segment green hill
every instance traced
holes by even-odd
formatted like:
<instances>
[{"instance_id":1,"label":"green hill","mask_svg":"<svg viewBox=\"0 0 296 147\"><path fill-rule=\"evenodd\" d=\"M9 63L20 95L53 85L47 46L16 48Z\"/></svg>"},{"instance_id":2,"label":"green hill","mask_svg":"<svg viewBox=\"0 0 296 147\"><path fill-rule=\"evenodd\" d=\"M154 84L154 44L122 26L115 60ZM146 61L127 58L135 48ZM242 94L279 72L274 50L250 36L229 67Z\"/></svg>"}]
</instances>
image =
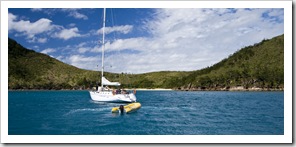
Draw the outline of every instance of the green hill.
<instances>
[{"instance_id":1,"label":"green hill","mask_svg":"<svg viewBox=\"0 0 296 147\"><path fill-rule=\"evenodd\" d=\"M89 71L79 69L73 66L68 65L61 62L47 55L35 52L36 51L26 49L19 44L15 41L9 38L8 51L8 61L9 67L8 65L9 83L9 89L67 89L74 88L80 85L81 81L83 81L82 75L89 74Z\"/></svg>"},{"instance_id":2,"label":"green hill","mask_svg":"<svg viewBox=\"0 0 296 147\"><path fill-rule=\"evenodd\" d=\"M93 88L96 84L100 84L100 72L96 71L83 70L59 61L47 55L30 50L25 48L16 42L16 41L9 38L8 47L8 62L9 64L8 69L9 89L88 89ZM186 72L158 72L146 74L139 74L135 75L120 73L108 73L104 73L105 77L112 81L118 81L122 83L122 87L131 88L137 87L138 88L162 88L162 86L168 87L170 86L165 86L172 77L180 77L186 75Z\"/></svg>"},{"instance_id":3,"label":"green hill","mask_svg":"<svg viewBox=\"0 0 296 147\"><path fill-rule=\"evenodd\" d=\"M140 74L129 74L105 73L105 76L112 81L118 81L122 83L122 87L129 88L168 88L186 90L219 90L228 89L232 87L241 86L245 88L253 87L278 89L283 88L284 80L284 34L269 40L264 40L260 43L243 48L227 58L212 66L200 70L188 72L165 71ZM89 89L95 86L99 82L100 72L80 69L75 67L61 62L47 55L36 52L25 48L12 39L9 39L8 46L9 53L8 58L9 89Z\"/></svg>"},{"instance_id":4,"label":"green hill","mask_svg":"<svg viewBox=\"0 0 296 147\"><path fill-rule=\"evenodd\" d=\"M284 34L276 37L269 40L264 40L261 42L244 48L236 52L232 55L218 63L210 67L205 68L201 70L195 71L180 80L182 82L177 85L178 89L191 90L221 90L239 86L248 89L254 87L266 89L284 89Z\"/></svg>"}]
</instances>

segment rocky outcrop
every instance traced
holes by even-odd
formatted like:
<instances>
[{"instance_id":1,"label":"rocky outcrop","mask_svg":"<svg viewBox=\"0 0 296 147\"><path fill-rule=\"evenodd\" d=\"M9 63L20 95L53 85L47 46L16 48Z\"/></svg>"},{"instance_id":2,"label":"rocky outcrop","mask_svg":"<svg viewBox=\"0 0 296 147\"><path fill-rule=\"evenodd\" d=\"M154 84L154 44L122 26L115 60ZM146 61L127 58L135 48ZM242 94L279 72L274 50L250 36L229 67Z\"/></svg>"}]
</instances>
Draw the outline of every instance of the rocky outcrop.
<instances>
[{"instance_id":1,"label":"rocky outcrop","mask_svg":"<svg viewBox=\"0 0 296 147\"><path fill-rule=\"evenodd\" d=\"M173 90L184 91L284 91L284 88L265 88L255 87L251 87L247 88L249 87L239 86L235 86L231 87L189 87L191 88L187 87L180 87L176 89Z\"/></svg>"}]
</instances>

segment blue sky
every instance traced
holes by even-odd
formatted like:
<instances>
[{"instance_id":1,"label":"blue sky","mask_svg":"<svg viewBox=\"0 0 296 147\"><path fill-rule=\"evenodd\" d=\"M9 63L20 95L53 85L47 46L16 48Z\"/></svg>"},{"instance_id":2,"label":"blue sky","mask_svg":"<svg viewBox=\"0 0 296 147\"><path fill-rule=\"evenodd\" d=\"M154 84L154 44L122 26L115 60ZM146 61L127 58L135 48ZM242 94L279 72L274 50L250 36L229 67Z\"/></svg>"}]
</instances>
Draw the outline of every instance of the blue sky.
<instances>
[{"instance_id":1,"label":"blue sky","mask_svg":"<svg viewBox=\"0 0 296 147\"><path fill-rule=\"evenodd\" d=\"M196 8L192 9L186 8L179 9L171 8L166 9L122 8L116 8L107 10L105 64L105 70L111 72L142 73L156 71L188 71L200 69L215 64L241 48L259 42L264 39L268 39L284 33L284 9L206 9ZM97 65L101 66L101 41L102 15L103 9L63 9L59 8L53 9L38 9L18 8L14 9L10 8L8 15L8 23L9 37L14 39L25 47L46 54L61 61L83 69L98 70Z\"/></svg>"}]
</instances>

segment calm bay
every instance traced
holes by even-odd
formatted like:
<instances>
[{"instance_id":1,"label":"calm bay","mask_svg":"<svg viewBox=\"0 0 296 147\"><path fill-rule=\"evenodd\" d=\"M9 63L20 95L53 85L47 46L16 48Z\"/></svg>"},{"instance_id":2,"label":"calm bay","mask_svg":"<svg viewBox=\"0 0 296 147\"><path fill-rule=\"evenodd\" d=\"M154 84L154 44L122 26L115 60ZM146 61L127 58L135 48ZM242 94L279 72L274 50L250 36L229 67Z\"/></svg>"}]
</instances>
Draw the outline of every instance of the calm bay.
<instances>
[{"instance_id":1,"label":"calm bay","mask_svg":"<svg viewBox=\"0 0 296 147\"><path fill-rule=\"evenodd\" d=\"M231 92L221 91L137 91L137 101L141 103L142 107L137 111L130 114L111 114L112 107L121 105L117 103L104 103L92 101L89 95L88 91L9 91L8 96L8 134L11 135L284 135L284 91L268 92L239 92L235 91Z\"/></svg>"}]
</instances>

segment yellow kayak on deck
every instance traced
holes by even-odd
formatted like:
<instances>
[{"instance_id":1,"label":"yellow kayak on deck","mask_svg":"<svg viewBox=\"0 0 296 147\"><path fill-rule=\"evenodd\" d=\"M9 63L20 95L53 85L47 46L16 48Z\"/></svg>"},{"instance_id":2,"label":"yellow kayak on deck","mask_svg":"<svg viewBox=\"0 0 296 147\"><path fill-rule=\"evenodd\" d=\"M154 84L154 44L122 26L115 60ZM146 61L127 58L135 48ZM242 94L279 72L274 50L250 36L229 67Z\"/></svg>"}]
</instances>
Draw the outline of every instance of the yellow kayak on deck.
<instances>
[{"instance_id":1,"label":"yellow kayak on deck","mask_svg":"<svg viewBox=\"0 0 296 147\"><path fill-rule=\"evenodd\" d=\"M123 107L124 112L128 113L138 110L141 106L142 105L138 102L134 102L136 103L132 103L124 106ZM120 111L120 107L113 107L112 109L112 113L119 113Z\"/></svg>"}]
</instances>

